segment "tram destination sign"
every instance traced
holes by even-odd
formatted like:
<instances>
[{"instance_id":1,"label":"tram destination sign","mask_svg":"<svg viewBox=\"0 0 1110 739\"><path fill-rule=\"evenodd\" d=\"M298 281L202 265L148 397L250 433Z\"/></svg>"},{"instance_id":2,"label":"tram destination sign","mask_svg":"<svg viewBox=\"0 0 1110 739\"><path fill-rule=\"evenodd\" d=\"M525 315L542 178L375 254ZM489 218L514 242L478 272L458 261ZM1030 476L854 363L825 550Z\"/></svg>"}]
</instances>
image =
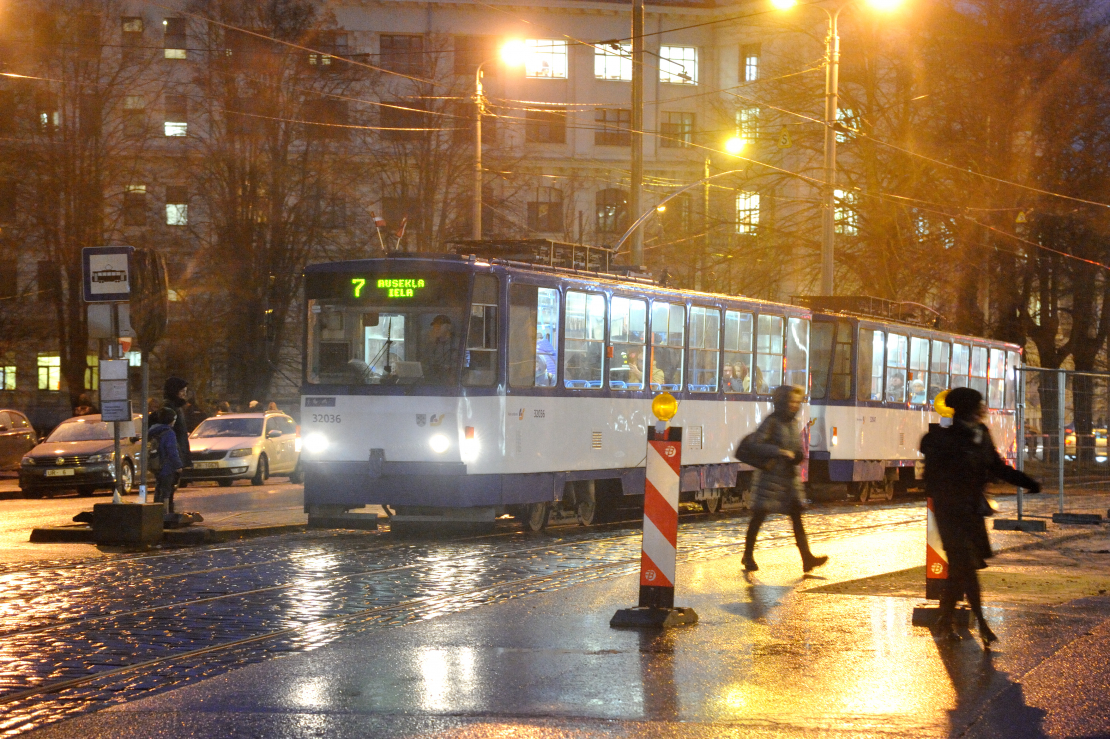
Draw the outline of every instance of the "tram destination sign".
<instances>
[{"instance_id":1,"label":"tram destination sign","mask_svg":"<svg viewBox=\"0 0 1110 739\"><path fill-rule=\"evenodd\" d=\"M374 285L378 291L378 296L388 299L402 299L415 297L417 293L425 288L426 284L425 278L384 278L370 279L357 277L351 279L352 293L354 298L361 298L369 283Z\"/></svg>"},{"instance_id":2,"label":"tram destination sign","mask_svg":"<svg viewBox=\"0 0 1110 739\"><path fill-rule=\"evenodd\" d=\"M383 274L349 272L345 273L310 273L306 275L306 296L310 299L336 300L360 304L383 305L402 302L423 305L453 304L463 300L468 291L469 275L460 272L420 274L405 273Z\"/></svg>"}]
</instances>

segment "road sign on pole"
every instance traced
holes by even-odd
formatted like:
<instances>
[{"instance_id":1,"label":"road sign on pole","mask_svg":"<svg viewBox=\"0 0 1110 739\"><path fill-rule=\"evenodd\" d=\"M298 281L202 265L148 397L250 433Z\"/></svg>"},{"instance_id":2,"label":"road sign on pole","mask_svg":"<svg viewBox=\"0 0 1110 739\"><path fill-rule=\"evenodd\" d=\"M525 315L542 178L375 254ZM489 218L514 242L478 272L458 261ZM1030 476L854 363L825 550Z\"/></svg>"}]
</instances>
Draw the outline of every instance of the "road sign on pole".
<instances>
[{"instance_id":1,"label":"road sign on pole","mask_svg":"<svg viewBox=\"0 0 1110 739\"><path fill-rule=\"evenodd\" d=\"M131 292L131 255L134 249L129 246L113 246L109 247L87 247L82 250L83 267L84 301L89 302L121 302L129 300Z\"/></svg>"}]
</instances>

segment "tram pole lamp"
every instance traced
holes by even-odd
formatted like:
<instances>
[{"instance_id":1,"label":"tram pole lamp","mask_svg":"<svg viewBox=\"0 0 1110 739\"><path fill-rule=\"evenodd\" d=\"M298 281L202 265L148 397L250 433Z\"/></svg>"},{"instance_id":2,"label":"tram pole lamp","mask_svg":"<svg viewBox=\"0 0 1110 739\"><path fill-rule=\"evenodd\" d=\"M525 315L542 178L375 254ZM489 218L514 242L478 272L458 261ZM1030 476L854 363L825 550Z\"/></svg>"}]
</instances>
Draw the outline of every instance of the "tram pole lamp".
<instances>
[{"instance_id":1,"label":"tram pole lamp","mask_svg":"<svg viewBox=\"0 0 1110 739\"><path fill-rule=\"evenodd\" d=\"M814 5L826 13L829 23L826 41L826 77L824 131L824 189L822 201L821 295L834 295L835 192L836 188L836 125L838 117L838 81L840 52L838 30L838 21L841 11L859 0L844 0L831 9L822 5ZM900 4L902 0L868 0L868 4L879 10L891 10ZM773 6L780 10L789 10L797 4L797 0L772 0Z\"/></svg>"},{"instance_id":2,"label":"tram pole lamp","mask_svg":"<svg viewBox=\"0 0 1110 739\"><path fill-rule=\"evenodd\" d=\"M472 204L472 240L482 240L482 192L483 182L482 159L482 118L484 111L484 99L482 79L484 66L488 63L499 60L508 66L519 66L524 64L528 55L528 49L522 40L512 40L503 45L498 55L482 61L477 67L475 77L474 117L475 145Z\"/></svg>"}]
</instances>

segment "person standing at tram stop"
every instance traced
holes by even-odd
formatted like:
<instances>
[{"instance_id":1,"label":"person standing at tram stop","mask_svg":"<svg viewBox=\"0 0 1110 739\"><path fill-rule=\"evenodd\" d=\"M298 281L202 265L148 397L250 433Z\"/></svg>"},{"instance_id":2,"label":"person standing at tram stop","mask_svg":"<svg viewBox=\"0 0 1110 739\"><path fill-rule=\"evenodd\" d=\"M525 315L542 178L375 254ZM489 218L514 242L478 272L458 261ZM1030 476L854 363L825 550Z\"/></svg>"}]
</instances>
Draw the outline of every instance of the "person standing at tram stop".
<instances>
[{"instance_id":1,"label":"person standing at tram stop","mask_svg":"<svg viewBox=\"0 0 1110 739\"><path fill-rule=\"evenodd\" d=\"M797 546L802 558L803 571L807 573L829 561L827 555L813 555L809 547L801 516L804 506L804 494L798 467L804 459L801 435L795 420L804 398L804 391L798 386L784 385L774 389L772 397L774 412L766 417L755 432L741 442L765 462L757 469L752 483L753 495L752 517L746 534L744 555L742 561L745 571L753 572L759 569L754 559L753 551L759 529L769 513L782 513L790 517Z\"/></svg>"},{"instance_id":2,"label":"person standing at tram stop","mask_svg":"<svg viewBox=\"0 0 1110 739\"><path fill-rule=\"evenodd\" d=\"M164 384L164 408L170 409L175 415L175 419L172 424L178 444L179 453L184 467L192 467L192 460L188 437L188 421L185 407L188 402L188 383L183 379L176 377L168 377Z\"/></svg>"},{"instance_id":3,"label":"person standing at tram stop","mask_svg":"<svg viewBox=\"0 0 1110 739\"><path fill-rule=\"evenodd\" d=\"M998 453L988 428L983 422L987 410L980 392L964 387L950 390L943 402L955 411L951 427L933 426L922 439L920 448L925 460L925 485L927 495L932 498L937 525L948 561L949 572L940 605L937 633L948 638L960 639L953 622L956 602L965 596L977 620L980 637L986 647L997 638L983 616L980 588L976 570L986 568L985 560L993 556L984 517L993 513L984 495L986 485L995 479L1026 488L1032 493L1040 493L1041 487L1037 481L1005 463Z\"/></svg>"},{"instance_id":4,"label":"person standing at tram stop","mask_svg":"<svg viewBox=\"0 0 1110 739\"><path fill-rule=\"evenodd\" d=\"M150 416L151 427L149 431L150 439L156 441L159 464L156 474L155 502L163 504L166 516L174 514L173 496L182 470L182 460L174 426L176 415L171 408L160 408Z\"/></svg>"}]
</instances>

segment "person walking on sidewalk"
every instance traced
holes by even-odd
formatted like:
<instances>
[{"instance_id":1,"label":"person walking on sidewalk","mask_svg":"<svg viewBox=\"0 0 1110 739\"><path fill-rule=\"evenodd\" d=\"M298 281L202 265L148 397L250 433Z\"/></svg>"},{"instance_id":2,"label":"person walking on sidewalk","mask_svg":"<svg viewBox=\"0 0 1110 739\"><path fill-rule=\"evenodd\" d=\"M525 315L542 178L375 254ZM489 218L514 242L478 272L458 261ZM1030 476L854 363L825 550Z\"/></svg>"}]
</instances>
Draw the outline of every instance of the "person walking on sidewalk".
<instances>
[{"instance_id":1,"label":"person walking on sidewalk","mask_svg":"<svg viewBox=\"0 0 1110 739\"><path fill-rule=\"evenodd\" d=\"M745 571L753 572L759 569L754 559L753 551L759 529L769 513L782 513L790 517L797 546L802 558L803 570L807 573L829 561L826 555L815 555L810 551L801 516L805 499L798 468L804 457L801 436L795 419L804 398L804 392L800 387L784 385L775 389L772 396L775 411L763 421L755 432L740 442L765 461L755 473L752 485L753 495L752 515L746 535L743 563Z\"/></svg>"},{"instance_id":2,"label":"person walking on sidewalk","mask_svg":"<svg viewBox=\"0 0 1110 739\"><path fill-rule=\"evenodd\" d=\"M948 561L948 575L941 599L937 631L948 638L959 639L954 623L955 604L965 596L978 622L979 633L985 647L998 639L984 619L977 570L987 567L985 560L993 556L984 518L991 511L984 494L986 485L995 479L1026 488L1032 493L1040 493L1041 487L1037 481L1005 463L998 453L988 428L983 422L987 410L981 392L965 387L950 390L943 402L955 411L951 427L933 426L922 439L920 447L925 459L925 485L927 495L932 498L937 525Z\"/></svg>"},{"instance_id":3,"label":"person walking on sidewalk","mask_svg":"<svg viewBox=\"0 0 1110 739\"><path fill-rule=\"evenodd\" d=\"M158 459L156 473L155 502L163 503L166 515L172 515L174 511L173 497L183 466L174 426L176 415L171 408L160 408L151 415L152 426L149 431L149 438L157 450Z\"/></svg>"}]
</instances>

